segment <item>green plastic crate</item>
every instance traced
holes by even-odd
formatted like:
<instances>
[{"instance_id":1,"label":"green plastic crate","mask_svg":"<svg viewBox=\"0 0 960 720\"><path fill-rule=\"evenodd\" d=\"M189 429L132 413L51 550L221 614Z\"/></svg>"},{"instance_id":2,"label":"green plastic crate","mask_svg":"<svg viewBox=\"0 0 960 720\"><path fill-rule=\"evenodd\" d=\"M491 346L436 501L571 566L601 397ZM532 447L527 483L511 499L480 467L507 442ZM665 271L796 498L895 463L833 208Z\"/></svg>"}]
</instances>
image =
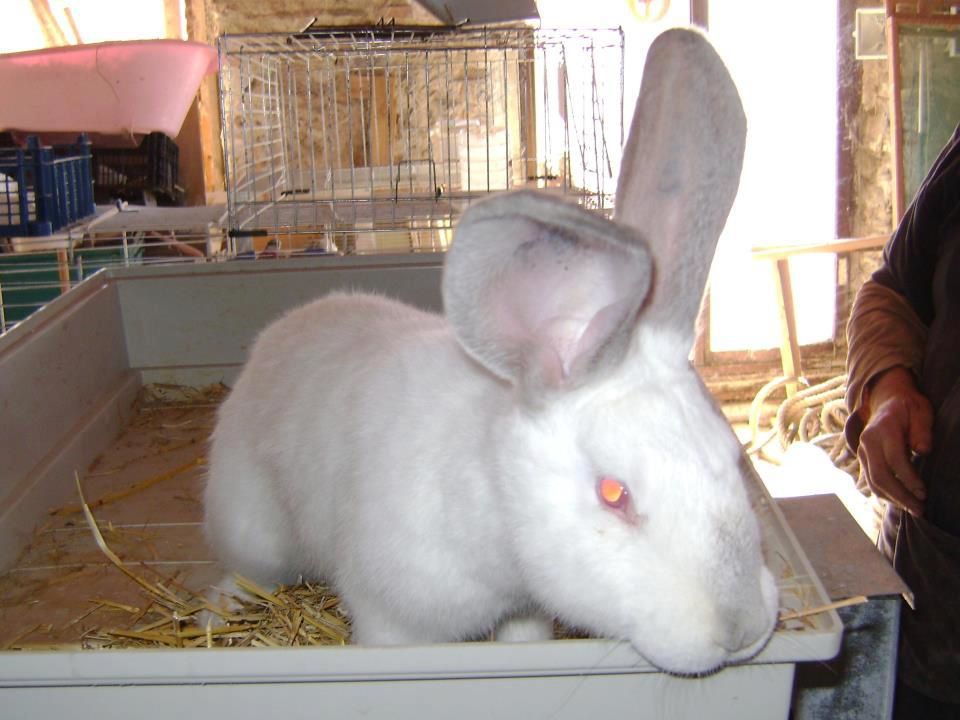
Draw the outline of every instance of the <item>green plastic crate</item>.
<instances>
[{"instance_id":1,"label":"green plastic crate","mask_svg":"<svg viewBox=\"0 0 960 720\"><path fill-rule=\"evenodd\" d=\"M56 252L5 253L0 254L0 333L7 330L61 294L61 283ZM102 268L124 264L124 251L121 245L74 249L68 256L69 281L71 286L79 282ZM139 264L143 254L143 243L128 243L126 264Z\"/></svg>"}]
</instances>

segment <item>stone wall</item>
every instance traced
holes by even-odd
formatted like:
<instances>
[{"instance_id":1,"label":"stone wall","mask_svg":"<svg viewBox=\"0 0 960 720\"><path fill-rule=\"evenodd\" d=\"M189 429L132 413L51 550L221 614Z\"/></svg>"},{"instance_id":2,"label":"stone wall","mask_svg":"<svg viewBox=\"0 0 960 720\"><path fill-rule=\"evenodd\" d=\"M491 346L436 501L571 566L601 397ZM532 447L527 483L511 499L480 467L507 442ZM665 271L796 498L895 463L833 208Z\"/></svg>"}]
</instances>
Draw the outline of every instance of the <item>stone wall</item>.
<instances>
[{"instance_id":1,"label":"stone wall","mask_svg":"<svg viewBox=\"0 0 960 720\"><path fill-rule=\"evenodd\" d=\"M858 60L860 76L859 111L850 118L845 128L852 158L851 201L844 234L850 237L862 237L890 234L894 225L893 212L893 148L891 132L889 69L886 60ZM842 349L846 347L844 328L857 290L881 263L881 251L876 250L851 253L840 260L840 285L838 295L838 324L837 343Z\"/></svg>"},{"instance_id":2,"label":"stone wall","mask_svg":"<svg viewBox=\"0 0 960 720\"><path fill-rule=\"evenodd\" d=\"M888 235L893 227L893 203L894 181L889 65L886 59L856 59L854 50L854 17L856 8L878 7L877 0L841 0L839 7L838 68L839 105L840 109L838 146L840 171L837 226L839 236L852 238ZM846 353L845 327L856 291L879 265L881 254L879 250L843 254L838 260L837 331L832 354L838 365Z\"/></svg>"},{"instance_id":3,"label":"stone wall","mask_svg":"<svg viewBox=\"0 0 960 720\"><path fill-rule=\"evenodd\" d=\"M234 34L256 32L288 32L301 30L313 21L319 26L342 25L369 25L383 20L387 22L393 20L402 24L437 24L436 18L412 0L187 0L188 3L198 3L206 7L208 26L214 38L223 33Z\"/></svg>"}]
</instances>

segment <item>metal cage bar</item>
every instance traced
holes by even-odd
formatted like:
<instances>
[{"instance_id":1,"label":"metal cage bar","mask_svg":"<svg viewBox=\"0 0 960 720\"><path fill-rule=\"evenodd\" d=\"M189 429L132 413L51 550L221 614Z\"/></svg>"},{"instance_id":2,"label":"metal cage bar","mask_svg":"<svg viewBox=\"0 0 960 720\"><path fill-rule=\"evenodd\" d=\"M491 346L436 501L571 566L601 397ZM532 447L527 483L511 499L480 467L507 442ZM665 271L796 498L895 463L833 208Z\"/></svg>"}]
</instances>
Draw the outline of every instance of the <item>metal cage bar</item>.
<instances>
[{"instance_id":1,"label":"metal cage bar","mask_svg":"<svg viewBox=\"0 0 960 720\"><path fill-rule=\"evenodd\" d=\"M611 211L623 137L623 36L619 30L559 31L517 26L496 26L454 30L377 26L369 28L315 29L297 34L226 35L219 39L221 94L229 224L240 250L271 242L285 252L313 248L347 253L445 249L457 217L472 202L489 193L517 187L542 187L604 212Z\"/></svg>"}]
</instances>

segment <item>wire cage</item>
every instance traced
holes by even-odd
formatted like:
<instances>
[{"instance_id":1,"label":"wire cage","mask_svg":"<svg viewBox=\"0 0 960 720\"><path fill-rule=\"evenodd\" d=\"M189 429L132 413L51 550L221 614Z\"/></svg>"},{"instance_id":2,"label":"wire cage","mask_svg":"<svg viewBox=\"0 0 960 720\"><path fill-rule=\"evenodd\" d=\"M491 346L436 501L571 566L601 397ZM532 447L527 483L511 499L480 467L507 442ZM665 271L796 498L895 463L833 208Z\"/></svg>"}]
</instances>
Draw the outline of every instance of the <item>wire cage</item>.
<instances>
[{"instance_id":1,"label":"wire cage","mask_svg":"<svg viewBox=\"0 0 960 720\"><path fill-rule=\"evenodd\" d=\"M461 28L408 28L384 24L365 28L311 29L302 33L230 35L219 38L221 98L229 226L236 254L270 246L289 253L311 248L340 253L434 250L446 248L455 219L473 201L489 193L519 187L547 188L600 211L611 210L623 138L623 34L619 29L565 31L516 26Z\"/></svg>"}]
</instances>

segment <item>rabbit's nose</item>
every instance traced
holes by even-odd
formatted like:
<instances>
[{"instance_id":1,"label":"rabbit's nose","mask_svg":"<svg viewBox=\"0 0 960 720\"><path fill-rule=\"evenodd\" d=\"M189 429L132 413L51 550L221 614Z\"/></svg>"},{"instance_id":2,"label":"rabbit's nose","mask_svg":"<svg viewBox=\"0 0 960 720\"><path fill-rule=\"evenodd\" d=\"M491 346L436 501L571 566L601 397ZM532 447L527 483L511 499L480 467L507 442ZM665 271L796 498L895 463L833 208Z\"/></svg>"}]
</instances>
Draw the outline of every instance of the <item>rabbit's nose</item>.
<instances>
[{"instance_id":1,"label":"rabbit's nose","mask_svg":"<svg viewBox=\"0 0 960 720\"><path fill-rule=\"evenodd\" d=\"M719 633L719 636L715 636L714 642L729 654L734 654L740 651L747 643L745 640L746 632L745 628L737 626L725 628L724 632Z\"/></svg>"},{"instance_id":2,"label":"rabbit's nose","mask_svg":"<svg viewBox=\"0 0 960 720\"><path fill-rule=\"evenodd\" d=\"M713 637L715 644L721 648L730 656L736 659L753 655L749 651L755 647L758 651L767 640L767 622L756 614L750 615L738 609L733 617L727 617L725 625L716 632Z\"/></svg>"},{"instance_id":3,"label":"rabbit's nose","mask_svg":"<svg viewBox=\"0 0 960 720\"><path fill-rule=\"evenodd\" d=\"M778 605L778 595L773 578L767 569L763 568L757 585L756 596L752 600L734 608L729 608L724 617L727 623L715 641L735 659L747 659L762 650L773 631L776 621Z\"/></svg>"}]
</instances>

